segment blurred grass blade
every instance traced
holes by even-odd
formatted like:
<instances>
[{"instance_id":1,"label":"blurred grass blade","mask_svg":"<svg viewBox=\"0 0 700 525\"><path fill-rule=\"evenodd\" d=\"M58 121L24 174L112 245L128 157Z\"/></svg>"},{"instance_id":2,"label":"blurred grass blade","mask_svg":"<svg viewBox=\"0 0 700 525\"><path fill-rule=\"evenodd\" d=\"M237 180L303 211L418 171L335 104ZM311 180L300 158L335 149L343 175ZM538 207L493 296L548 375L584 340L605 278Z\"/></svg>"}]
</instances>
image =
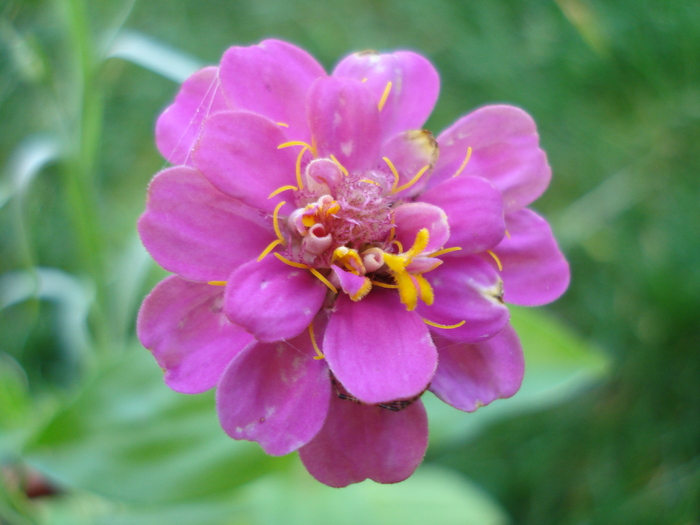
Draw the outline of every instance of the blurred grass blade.
<instances>
[{"instance_id":1,"label":"blurred grass blade","mask_svg":"<svg viewBox=\"0 0 700 525\"><path fill-rule=\"evenodd\" d=\"M41 135L34 135L24 140L15 150L6 167L6 175L0 188L0 209L15 195L23 195L36 175L48 164L53 161L59 156L60 150L58 142L52 137Z\"/></svg>"},{"instance_id":2,"label":"blurred grass blade","mask_svg":"<svg viewBox=\"0 0 700 525\"><path fill-rule=\"evenodd\" d=\"M108 57L122 58L172 80L178 83L182 82L193 73L202 67L201 62L194 58L157 41L152 38L137 32L125 30L119 33L115 39L108 53Z\"/></svg>"}]
</instances>

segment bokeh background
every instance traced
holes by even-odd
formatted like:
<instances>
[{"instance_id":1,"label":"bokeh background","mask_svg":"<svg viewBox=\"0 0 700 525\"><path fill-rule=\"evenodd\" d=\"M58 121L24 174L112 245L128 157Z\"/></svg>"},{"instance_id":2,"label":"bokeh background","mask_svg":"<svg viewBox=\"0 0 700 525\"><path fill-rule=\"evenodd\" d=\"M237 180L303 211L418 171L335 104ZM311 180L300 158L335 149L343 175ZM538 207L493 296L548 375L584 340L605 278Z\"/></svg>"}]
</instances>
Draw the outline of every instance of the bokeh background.
<instances>
[{"instance_id":1,"label":"bokeh background","mask_svg":"<svg viewBox=\"0 0 700 525\"><path fill-rule=\"evenodd\" d=\"M240 524L315 523L558 524L699 524L700 512L700 2L692 0L325 0L4 0L0 5L0 524ZM412 49L429 57L442 75L442 95L426 127L437 133L470 109L494 102L519 105L535 117L554 172L553 184L534 207L549 219L572 266L572 284L563 299L543 309L513 311L514 322L523 339L528 366L523 390L511 400L499 401L472 414L461 414L426 396L431 424L431 445L424 463L409 481L389 487L367 482L341 491L324 488L306 474L295 455L270 459L254 444L229 441L217 424L212 393L187 397L169 392L154 361L134 338L134 318L142 297L164 275L142 250L134 230L150 177L166 165L154 147L153 124L185 76L203 64L215 64L228 46L253 44L267 37L281 37L305 48L330 69L345 54L359 50Z\"/></svg>"}]
</instances>

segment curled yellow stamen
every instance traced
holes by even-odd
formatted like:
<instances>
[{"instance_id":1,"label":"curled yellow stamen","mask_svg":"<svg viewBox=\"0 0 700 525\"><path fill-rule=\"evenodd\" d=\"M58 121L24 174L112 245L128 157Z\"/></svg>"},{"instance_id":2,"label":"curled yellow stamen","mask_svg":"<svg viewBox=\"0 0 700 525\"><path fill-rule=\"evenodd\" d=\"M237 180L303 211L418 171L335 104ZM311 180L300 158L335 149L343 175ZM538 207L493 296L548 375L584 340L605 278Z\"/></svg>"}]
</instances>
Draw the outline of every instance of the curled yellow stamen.
<instances>
[{"instance_id":1,"label":"curled yellow stamen","mask_svg":"<svg viewBox=\"0 0 700 525\"><path fill-rule=\"evenodd\" d=\"M379 183L373 180L369 179L361 179L360 182L363 182L371 184L378 186L380 186Z\"/></svg>"},{"instance_id":2,"label":"curled yellow stamen","mask_svg":"<svg viewBox=\"0 0 700 525\"><path fill-rule=\"evenodd\" d=\"M281 261L286 264L293 267L303 269L310 269L310 267L304 263L300 263L292 261L286 258L278 253L273 254Z\"/></svg>"},{"instance_id":3,"label":"curled yellow stamen","mask_svg":"<svg viewBox=\"0 0 700 525\"><path fill-rule=\"evenodd\" d=\"M396 245L399 251L399 253L403 253L404 251L403 247L401 242L396 239L395 239L391 241L391 245L392 244Z\"/></svg>"},{"instance_id":4,"label":"curled yellow stamen","mask_svg":"<svg viewBox=\"0 0 700 525\"><path fill-rule=\"evenodd\" d=\"M399 179L399 175L395 167L388 157L383 157L383 159L388 166L394 176L394 179L392 187L391 193L395 193L396 188L398 184Z\"/></svg>"},{"instance_id":5,"label":"curled yellow stamen","mask_svg":"<svg viewBox=\"0 0 700 525\"><path fill-rule=\"evenodd\" d=\"M276 239L269 244L258 257L257 260L259 262L267 255L278 245L283 244L283 241L279 239Z\"/></svg>"},{"instance_id":6,"label":"curled yellow stamen","mask_svg":"<svg viewBox=\"0 0 700 525\"><path fill-rule=\"evenodd\" d=\"M415 184L430 167L430 165L426 165L407 183L397 188L392 188L392 194L397 193L404 190L409 188Z\"/></svg>"},{"instance_id":7,"label":"curled yellow stamen","mask_svg":"<svg viewBox=\"0 0 700 525\"><path fill-rule=\"evenodd\" d=\"M487 252L495 261L497 265L499 271L502 271L503 269L502 263L501 262L499 258L493 251L489 250L487 250Z\"/></svg>"},{"instance_id":8,"label":"curled yellow stamen","mask_svg":"<svg viewBox=\"0 0 700 525\"><path fill-rule=\"evenodd\" d=\"M227 282L228 281L208 281L208 283L207 284L215 286L226 286Z\"/></svg>"},{"instance_id":9,"label":"curled yellow stamen","mask_svg":"<svg viewBox=\"0 0 700 525\"><path fill-rule=\"evenodd\" d=\"M286 123L282 122L276 122L277 125L283 127L287 128L290 126Z\"/></svg>"},{"instance_id":10,"label":"curled yellow stamen","mask_svg":"<svg viewBox=\"0 0 700 525\"><path fill-rule=\"evenodd\" d=\"M430 257L436 257L449 253L462 250L462 248L460 247L453 247L451 248L443 249L438 251L431 254L430 253Z\"/></svg>"},{"instance_id":11,"label":"curled yellow stamen","mask_svg":"<svg viewBox=\"0 0 700 525\"><path fill-rule=\"evenodd\" d=\"M287 185L279 188L272 192L268 197L268 199L269 199L285 191L289 190L298 191L298 188L292 185Z\"/></svg>"},{"instance_id":12,"label":"curled yellow stamen","mask_svg":"<svg viewBox=\"0 0 700 525\"><path fill-rule=\"evenodd\" d=\"M378 104L378 110L381 112L386 102L392 87L393 82L389 81L386 86L384 90L380 100Z\"/></svg>"},{"instance_id":13,"label":"curled yellow stamen","mask_svg":"<svg viewBox=\"0 0 700 525\"><path fill-rule=\"evenodd\" d=\"M303 189L303 183L301 175L301 163L303 155L307 151L308 147L304 147L299 153L297 158L295 167L296 177L297 182L299 189Z\"/></svg>"},{"instance_id":14,"label":"curled yellow stamen","mask_svg":"<svg viewBox=\"0 0 700 525\"><path fill-rule=\"evenodd\" d=\"M389 284L377 281L371 281L372 284L379 287L391 289L398 289L398 285L394 284Z\"/></svg>"},{"instance_id":15,"label":"curled yellow stamen","mask_svg":"<svg viewBox=\"0 0 700 525\"><path fill-rule=\"evenodd\" d=\"M312 358L318 360L326 358L321 351L317 344L313 327L313 322L308 327L310 339L313 347L317 355Z\"/></svg>"},{"instance_id":16,"label":"curled yellow stamen","mask_svg":"<svg viewBox=\"0 0 700 525\"><path fill-rule=\"evenodd\" d=\"M317 269L309 267L310 272L317 278L332 291L332 292L337 294L338 292L337 288L325 277L320 273Z\"/></svg>"},{"instance_id":17,"label":"curled yellow stamen","mask_svg":"<svg viewBox=\"0 0 700 525\"><path fill-rule=\"evenodd\" d=\"M339 162L335 156L331 154L330 159L336 164L343 174L347 177L349 174L346 168Z\"/></svg>"},{"instance_id":18,"label":"curled yellow stamen","mask_svg":"<svg viewBox=\"0 0 700 525\"><path fill-rule=\"evenodd\" d=\"M465 324L466 320L463 320L458 323L451 325L445 325L433 322L423 318L423 322L429 325L437 328L446 329L453 329L458 328Z\"/></svg>"},{"instance_id":19,"label":"curled yellow stamen","mask_svg":"<svg viewBox=\"0 0 700 525\"><path fill-rule=\"evenodd\" d=\"M461 173L466 167L470 159L472 152L472 148L468 146L466 156L464 160L458 169L452 177L456 177L461 174Z\"/></svg>"},{"instance_id":20,"label":"curled yellow stamen","mask_svg":"<svg viewBox=\"0 0 700 525\"><path fill-rule=\"evenodd\" d=\"M290 141L281 144L277 146L277 149L281 149L294 146L302 146L313 150L312 146L305 142L301 141Z\"/></svg>"},{"instance_id":21,"label":"curled yellow stamen","mask_svg":"<svg viewBox=\"0 0 700 525\"><path fill-rule=\"evenodd\" d=\"M273 213L273 224L275 232L277 236L278 240L284 242L284 238L282 234L279 226L278 215L280 208L287 202L281 201L276 207Z\"/></svg>"}]
</instances>

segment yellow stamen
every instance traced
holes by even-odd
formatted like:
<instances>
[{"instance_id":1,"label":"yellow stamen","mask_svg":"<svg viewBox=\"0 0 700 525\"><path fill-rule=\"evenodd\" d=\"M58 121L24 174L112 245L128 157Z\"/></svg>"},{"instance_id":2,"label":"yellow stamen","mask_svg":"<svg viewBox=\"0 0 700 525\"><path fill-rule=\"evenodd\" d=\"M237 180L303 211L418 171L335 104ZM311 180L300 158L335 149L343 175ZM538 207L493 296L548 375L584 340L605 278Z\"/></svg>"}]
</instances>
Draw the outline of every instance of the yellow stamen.
<instances>
[{"instance_id":1,"label":"yellow stamen","mask_svg":"<svg viewBox=\"0 0 700 525\"><path fill-rule=\"evenodd\" d=\"M392 87L392 81L388 81L380 100L378 104L378 110L381 112L386 102Z\"/></svg>"},{"instance_id":2,"label":"yellow stamen","mask_svg":"<svg viewBox=\"0 0 700 525\"><path fill-rule=\"evenodd\" d=\"M301 175L301 163L303 155L307 151L308 147L304 147L299 153L297 158L295 167L296 177L297 182L299 189L303 189L303 183Z\"/></svg>"},{"instance_id":3,"label":"yellow stamen","mask_svg":"<svg viewBox=\"0 0 700 525\"><path fill-rule=\"evenodd\" d=\"M362 79L362 81L363 83L367 81L369 79L366 77Z\"/></svg>"},{"instance_id":4,"label":"yellow stamen","mask_svg":"<svg viewBox=\"0 0 700 525\"><path fill-rule=\"evenodd\" d=\"M461 173L466 167L470 159L472 152L472 148L468 147L466 156L464 160L458 169L452 177L456 177L461 174Z\"/></svg>"},{"instance_id":5,"label":"yellow stamen","mask_svg":"<svg viewBox=\"0 0 700 525\"><path fill-rule=\"evenodd\" d=\"M332 257L332 261L338 261L345 266L347 270L356 275L364 274L366 271L362 259L357 251L357 250L342 246L335 249Z\"/></svg>"},{"instance_id":6,"label":"yellow stamen","mask_svg":"<svg viewBox=\"0 0 700 525\"><path fill-rule=\"evenodd\" d=\"M505 235L509 240L511 237L511 236L508 230L505 230Z\"/></svg>"},{"instance_id":7,"label":"yellow stamen","mask_svg":"<svg viewBox=\"0 0 700 525\"><path fill-rule=\"evenodd\" d=\"M399 179L399 175L395 167L388 157L383 157L383 159L388 166L394 176L394 179L392 187L391 193L395 193L396 188L398 184Z\"/></svg>"},{"instance_id":8,"label":"yellow stamen","mask_svg":"<svg viewBox=\"0 0 700 525\"><path fill-rule=\"evenodd\" d=\"M349 174L346 168L339 162L335 156L331 154L330 159L336 164L343 174L347 177Z\"/></svg>"},{"instance_id":9,"label":"yellow stamen","mask_svg":"<svg viewBox=\"0 0 700 525\"><path fill-rule=\"evenodd\" d=\"M311 268L307 265L302 263L295 262L288 259L278 253L274 253L274 254L279 260L288 265L297 268L305 269L309 269Z\"/></svg>"},{"instance_id":10,"label":"yellow stamen","mask_svg":"<svg viewBox=\"0 0 700 525\"><path fill-rule=\"evenodd\" d=\"M432 288L428 281L420 274L414 276L418 284L420 295L421 300L428 306L432 305L434 301L434 293Z\"/></svg>"},{"instance_id":11,"label":"yellow stamen","mask_svg":"<svg viewBox=\"0 0 700 525\"><path fill-rule=\"evenodd\" d=\"M392 188L392 194L397 193L409 188L415 184L430 167L430 165L426 165L407 183L397 188Z\"/></svg>"},{"instance_id":12,"label":"yellow stamen","mask_svg":"<svg viewBox=\"0 0 700 525\"><path fill-rule=\"evenodd\" d=\"M372 283L369 278L365 277L364 283L363 284L356 294L350 296L351 300L356 302L362 299L368 294L372 287Z\"/></svg>"},{"instance_id":13,"label":"yellow stamen","mask_svg":"<svg viewBox=\"0 0 700 525\"><path fill-rule=\"evenodd\" d=\"M451 325L445 325L433 322L423 318L423 322L429 325L437 328L448 329L454 329L460 327L465 324L466 320L463 320L458 323Z\"/></svg>"},{"instance_id":14,"label":"yellow stamen","mask_svg":"<svg viewBox=\"0 0 700 525\"><path fill-rule=\"evenodd\" d=\"M228 281L208 281L209 286L210 285L217 286L226 286L227 282Z\"/></svg>"},{"instance_id":15,"label":"yellow stamen","mask_svg":"<svg viewBox=\"0 0 700 525\"><path fill-rule=\"evenodd\" d=\"M302 146L313 150L313 147L307 143L302 141L290 141L281 144L277 146L277 149L281 149L294 146Z\"/></svg>"},{"instance_id":16,"label":"yellow stamen","mask_svg":"<svg viewBox=\"0 0 700 525\"><path fill-rule=\"evenodd\" d=\"M495 261L497 265L499 271L502 271L503 269L502 263L501 262L499 258L493 251L489 250L487 250L487 252Z\"/></svg>"},{"instance_id":17,"label":"yellow stamen","mask_svg":"<svg viewBox=\"0 0 700 525\"><path fill-rule=\"evenodd\" d=\"M313 357L313 358L317 360L324 359L325 357L318 346L316 340L313 327L313 323L312 323L308 326L309 332L309 333L312 345L317 355Z\"/></svg>"},{"instance_id":18,"label":"yellow stamen","mask_svg":"<svg viewBox=\"0 0 700 525\"><path fill-rule=\"evenodd\" d=\"M430 257L436 257L449 253L462 250L462 248L460 247L453 247L451 248L443 249L438 251L431 254L430 253Z\"/></svg>"},{"instance_id":19,"label":"yellow stamen","mask_svg":"<svg viewBox=\"0 0 700 525\"><path fill-rule=\"evenodd\" d=\"M280 241L284 242L284 238L281 232L278 221L278 214L281 207L287 202L281 201L276 207L273 213L273 224L275 232L277 236Z\"/></svg>"},{"instance_id":20,"label":"yellow stamen","mask_svg":"<svg viewBox=\"0 0 700 525\"><path fill-rule=\"evenodd\" d=\"M294 186L290 185L286 185L279 188L272 192L268 197L268 199L269 199L285 191L289 190L298 191L298 188Z\"/></svg>"},{"instance_id":21,"label":"yellow stamen","mask_svg":"<svg viewBox=\"0 0 700 525\"><path fill-rule=\"evenodd\" d=\"M308 267L311 273L316 277L334 293L338 294L338 291L336 287L325 277L316 269L314 268Z\"/></svg>"},{"instance_id":22,"label":"yellow stamen","mask_svg":"<svg viewBox=\"0 0 700 525\"><path fill-rule=\"evenodd\" d=\"M275 239L277 240L272 241L259 256L257 259L258 263L259 262L267 255L278 245L283 244L283 241L279 239Z\"/></svg>"},{"instance_id":23,"label":"yellow stamen","mask_svg":"<svg viewBox=\"0 0 700 525\"><path fill-rule=\"evenodd\" d=\"M372 184L378 186L380 186L379 183L373 180L369 179L361 179L360 182L363 182Z\"/></svg>"},{"instance_id":24,"label":"yellow stamen","mask_svg":"<svg viewBox=\"0 0 700 525\"><path fill-rule=\"evenodd\" d=\"M391 244L395 244L398 248L399 249L399 253L403 253L404 251L403 247L401 242L396 239L394 239L391 243Z\"/></svg>"},{"instance_id":25,"label":"yellow stamen","mask_svg":"<svg viewBox=\"0 0 700 525\"><path fill-rule=\"evenodd\" d=\"M282 127L288 128L290 126L286 123L282 122L276 122L276 124Z\"/></svg>"},{"instance_id":26,"label":"yellow stamen","mask_svg":"<svg viewBox=\"0 0 700 525\"><path fill-rule=\"evenodd\" d=\"M340 204L336 201L333 201L333 204L328 207L325 211L326 216L328 216L337 213L341 208Z\"/></svg>"},{"instance_id":27,"label":"yellow stamen","mask_svg":"<svg viewBox=\"0 0 700 525\"><path fill-rule=\"evenodd\" d=\"M389 284L376 281L371 281L373 285L378 286L384 288L394 289L398 289L398 285L394 284Z\"/></svg>"}]
</instances>

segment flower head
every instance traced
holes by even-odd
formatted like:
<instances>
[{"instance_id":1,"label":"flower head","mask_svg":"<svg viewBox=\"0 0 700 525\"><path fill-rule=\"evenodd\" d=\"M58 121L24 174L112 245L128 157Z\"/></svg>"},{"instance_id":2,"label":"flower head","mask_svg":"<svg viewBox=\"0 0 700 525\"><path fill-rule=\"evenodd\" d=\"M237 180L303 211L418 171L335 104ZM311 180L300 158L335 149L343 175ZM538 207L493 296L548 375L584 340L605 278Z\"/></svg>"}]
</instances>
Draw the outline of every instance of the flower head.
<instances>
[{"instance_id":1,"label":"flower head","mask_svg":"<svg viewBox=\"0 0 700 525\"><path fill-rule=\"evenodd\" d=\"M407 478L421 461L427 446L427 417L419 397L428 389L444 401L466 412L517 392L523 375L522 352L504 301L526 305L544 304L557 298L568 286L569 270L545 220L525 207L546 190L551 174L531 117L510 106L486 106L462 118L437 138L422 128L438 96L439 76L427 60L412 52L354 54L341 61L330 76L304 50L272 39L252 47L228 49L219 66L202 69L184 83L174 103L159 118L155 134L160 151L174 166L157 173L149 188L147 208L139 222L140 237L157 262L175 274L159 284L145 300L139 316L138 335L164 369L166 382L177 391L194 394L217 386L217 408L223 429L235 439L256 440L268 454L281 455L297 450L310 473L326 484L339 487L368 478L393 483Z\"/></svg>"}]
</instances>

